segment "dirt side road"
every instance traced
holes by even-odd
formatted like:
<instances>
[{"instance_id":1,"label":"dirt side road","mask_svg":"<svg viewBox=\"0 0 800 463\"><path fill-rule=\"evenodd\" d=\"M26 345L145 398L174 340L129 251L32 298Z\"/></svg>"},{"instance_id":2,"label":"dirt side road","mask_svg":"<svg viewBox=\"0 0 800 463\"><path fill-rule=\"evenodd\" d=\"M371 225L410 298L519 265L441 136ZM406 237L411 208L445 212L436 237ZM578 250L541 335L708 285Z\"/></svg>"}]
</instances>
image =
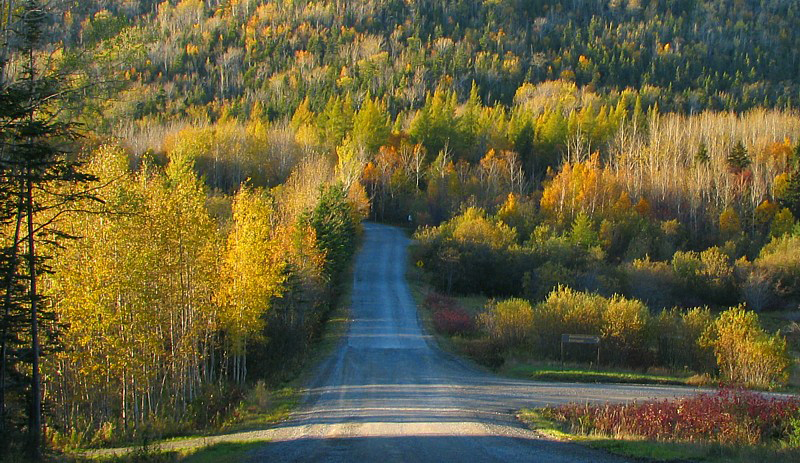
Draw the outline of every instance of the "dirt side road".
<instances>
[{"instance_id":1,"label":"dirt side road","mask_svg":"<svg viewBox=\"0 0 800 463\"><path fill-rule=\"evenodd\" d=\"M311 462L435 462L458 461L483 462L500 461L589 462L616 462L625 460L576 445L544 439L521 426L513 416L513 411L523 407L586 401L598 402L670 397L691 394L692 390L686 388L544 383L505 379L475 370L433 347L418 325L416 309L405 280L408 239L399 229L377 224L365 224L365 243L356 260L353 285L352 319L348 335L332 356L324 362L303 404L290 420L275 429L257 433L274 441L250 454L252 462L294 461Z\"/></svg>"}]
</instances>

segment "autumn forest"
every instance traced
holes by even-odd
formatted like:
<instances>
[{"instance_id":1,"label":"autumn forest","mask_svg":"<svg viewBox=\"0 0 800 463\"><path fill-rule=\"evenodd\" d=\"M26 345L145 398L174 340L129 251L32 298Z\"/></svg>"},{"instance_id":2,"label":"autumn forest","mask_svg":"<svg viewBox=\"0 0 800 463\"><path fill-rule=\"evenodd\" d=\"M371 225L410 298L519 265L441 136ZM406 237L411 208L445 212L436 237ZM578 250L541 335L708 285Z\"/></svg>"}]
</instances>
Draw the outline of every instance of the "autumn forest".
<instances>
[{"instance_id":1,"label":"autumn forest","mask_svg":"<svg viewBox=\"0 0 800 463\"><path fill-rule=\"evenodd\" d=\"M343 291L364 220L398 224L414 235L411 265L432 288L436 330L455 338L473 360L493 368L522 350L555 359L555 336L563 332L601 332L606 363L633 368L681 368L717 380L767 389L795 386L800 324L763 327L758 315L797 311L800 293L800 4L792 0L319 0L23 0L1 0L0 72L0 273L2 364L0 371L0 455L128 444L142 435L166 437L219 428L234 420L242 397L254 383L280 384L300 370ZM490 299L484 311L473 317L440 301L476 293Z\"/></svg>"}]
</instances>

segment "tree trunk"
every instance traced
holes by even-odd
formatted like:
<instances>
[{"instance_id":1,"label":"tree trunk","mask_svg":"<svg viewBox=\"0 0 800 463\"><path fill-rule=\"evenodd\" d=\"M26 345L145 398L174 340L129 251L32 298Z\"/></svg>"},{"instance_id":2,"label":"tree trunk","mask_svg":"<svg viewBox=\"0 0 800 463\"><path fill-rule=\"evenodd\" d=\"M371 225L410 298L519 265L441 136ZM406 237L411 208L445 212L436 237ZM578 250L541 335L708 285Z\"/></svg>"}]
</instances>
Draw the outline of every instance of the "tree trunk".
<instances>
[{"instance_id":1,"label":"tree trunk","mask_svg":"<svg viewBox=\"0 0 800 463\"><path fill-rule=\"evenodd\" d=\"M39 347L38 308L36 279L35 246L33 216L33 195L31 178L32 174L30 166L26 170L26 186L25 190L26 202L28 254L28 271L30 279L29 285L31 342L32 355L31 362L32 371L31 376L31 396L29 422L30 454L34 460L41 460L42 409L41 384L39 365L40 354Z\"/></svg>"}]
</instances>

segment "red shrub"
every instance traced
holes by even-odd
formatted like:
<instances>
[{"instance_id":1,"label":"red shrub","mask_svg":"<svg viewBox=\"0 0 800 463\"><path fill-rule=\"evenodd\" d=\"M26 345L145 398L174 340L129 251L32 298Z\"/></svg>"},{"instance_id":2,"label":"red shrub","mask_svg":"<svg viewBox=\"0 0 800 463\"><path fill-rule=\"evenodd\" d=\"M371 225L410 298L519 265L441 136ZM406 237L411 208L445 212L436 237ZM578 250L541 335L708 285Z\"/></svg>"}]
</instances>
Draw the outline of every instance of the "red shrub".
<instances>
[{"instance_id":1,"label":"red shrub","mask_svg":"<svg viewBox=\"0 0 800 463\"><path fill-rule=\"evenodd\" d=\"M458 334L464 335L473 333L476 328L475 319L466 310L459 306L456 300L450 297L435 292L431 292L427 294L423 303L425 307L433 312L433 321L434 327L438 332L452 336Z\"/></svg>"},{"instance_id":2,"label":"red shrub","mask_svg":"<svg viewBox=\"0 0 800 463\"><path fill-rule=\"evenodd\" d=\"M475 323L473 317L463 309L458 307L454 308L448 308L440 309L434 312L433 319L434 327L438 332L449 335L454 335L459 334L463 335L470 334L475 331Z\"/></svg>"},{"instance_id":3,"label":"red shrub","mask_svg":"<svg viewBox=\"0 0 800 463\"><path fill-rule=\"evenodd\" d=\"M790 421L800 410L800 399L794 398L785 399L767 398L763 394L740 390L723 389L714 394L702 394L692 398L625 404L609 404L601 406L577 405L567 405L551 409L550 413L553 418L570 423L577 431L587 433L593 431L611 434L626 434L640 436L648 439L716 442L724 444L756 444L770 440L784 438L790 430Z\"/></svg>"}]
</instances>

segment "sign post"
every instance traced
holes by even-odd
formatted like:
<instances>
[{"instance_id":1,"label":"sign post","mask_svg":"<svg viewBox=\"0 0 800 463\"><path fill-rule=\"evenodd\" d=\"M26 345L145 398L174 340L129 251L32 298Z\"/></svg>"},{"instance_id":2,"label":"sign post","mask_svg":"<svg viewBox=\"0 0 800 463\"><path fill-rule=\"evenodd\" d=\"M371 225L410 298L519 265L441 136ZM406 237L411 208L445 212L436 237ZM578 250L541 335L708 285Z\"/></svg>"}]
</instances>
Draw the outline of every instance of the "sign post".
<instances>
[{"instance_id":1,"label":"sign post","mask_svg":"<svg viewBox=\"0 0 800 463\"><path fill-rule=\"evenodd\" d=\"M562 334L561 339L561 362L563 367L564 361L565 344L571 343L574 344L582 344L597 345L597 364L599 367L600 353L600 336L593 335L571 334Z\"/></svg>"}]
</instances>

